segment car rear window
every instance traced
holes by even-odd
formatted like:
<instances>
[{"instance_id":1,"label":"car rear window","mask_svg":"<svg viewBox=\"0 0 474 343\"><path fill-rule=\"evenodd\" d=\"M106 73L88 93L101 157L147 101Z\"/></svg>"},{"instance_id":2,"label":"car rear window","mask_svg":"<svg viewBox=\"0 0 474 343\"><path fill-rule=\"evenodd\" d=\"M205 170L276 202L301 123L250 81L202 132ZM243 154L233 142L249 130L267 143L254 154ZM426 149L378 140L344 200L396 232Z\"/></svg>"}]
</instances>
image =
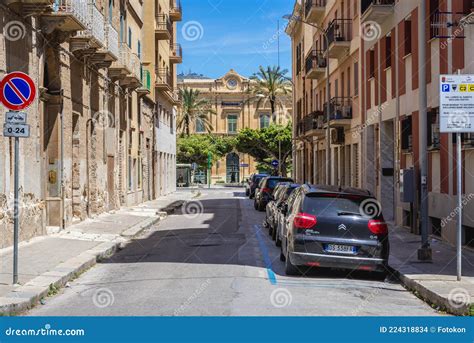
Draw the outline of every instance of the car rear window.
<instances>
[{"instance_id":1,"label":"car rear window","mask_svg":"<svg viewBox=\"0 0 474 343\"><path fill-rule=\"evenodd\" d=\"M272 189L276 187L279 183L286 182L293 182L293 180L289 179L268 179L267 182L267 187L271 188Z\"/></svg>"},{"instance_id":2,"label":"car rear window","mask_svg":"<svg viewBox=\"0 0 474 343\"><path fill-rule=\"evenodd\" d=\"M364 216L379 217L381 214L380 204L375 199L367 197L355 195L323 194L308 195L304 200L303 205L303 211L306 213L318 216L337 216L341 212L347 212L357 214Z\"/></svg>"}]
</instances>

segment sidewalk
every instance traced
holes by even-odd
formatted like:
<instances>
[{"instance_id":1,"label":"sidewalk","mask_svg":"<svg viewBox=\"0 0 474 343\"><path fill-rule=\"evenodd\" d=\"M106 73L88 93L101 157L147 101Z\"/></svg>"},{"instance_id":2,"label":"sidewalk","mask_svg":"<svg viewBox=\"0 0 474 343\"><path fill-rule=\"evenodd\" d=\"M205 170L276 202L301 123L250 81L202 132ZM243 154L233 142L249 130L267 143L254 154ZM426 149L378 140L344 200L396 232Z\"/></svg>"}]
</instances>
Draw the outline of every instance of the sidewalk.
<instances>
[{"instance_id":1,"label":"sidewalk","mask_svg":"<svg viewBox=\"0 0 474 343\"><path fill-rule=\"evenodd\" d=\"M78 224L70 226L60 233L35 238L27 242L20 243L19 252L19 285L12 285L13 251L11 247L0 250L1 267L0 274L0 315L12 315L26 310L34 305L47 295L55 292L69 281L95 264L100 259L110 255L120 247L126 244L137 235L157 223L168 214L181 207L183 202L194 197L195 193L188 191L175 193L164 197L129 208L124 208L111 213L103 214L93 219L88 219Z\"/></svg>"},{"instance_id":2,"label":"sidewalk","mask_svg":"<svg viewBox=\"0 0 474 343\"><path fill-rule=\"evenodd\" d=\"M474 251L467 249L463 249L462 272L463 277L461 282L456 281L456 249L447 243L430 237L433 261L429 263L417 261L417 250L420 246L420 236L410 233L407 229L396 227L391 227L390 236L390 254L389 264L404 285L426 301L438 308L457 315L474 315Z\"/></svg>"}]
</instances>

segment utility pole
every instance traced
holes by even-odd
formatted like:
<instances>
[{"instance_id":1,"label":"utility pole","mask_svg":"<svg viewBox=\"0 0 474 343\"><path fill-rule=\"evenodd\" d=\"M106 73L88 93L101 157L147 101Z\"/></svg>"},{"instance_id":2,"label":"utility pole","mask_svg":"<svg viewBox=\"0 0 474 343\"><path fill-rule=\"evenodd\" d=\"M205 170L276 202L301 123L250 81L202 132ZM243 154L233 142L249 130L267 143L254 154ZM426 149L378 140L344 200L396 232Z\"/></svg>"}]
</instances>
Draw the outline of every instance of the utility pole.
<instances>
[{"instance_id":1,"label":"utility pole","mask_svg":"<svg viewBox=\"0 0 474 343\"><path fill-rule=\"evenodd\" d=\"M426 73L426 69L425 65L426 61L426 2L421 0L418 12L419 19L418 32L418 40L420 43L418 60L419 88L419 133L420 177L420 211L421 233L421 246L418 252L418 259L421 261L432 261L432 253L429 242L428 235L428 172L427 149L427 96Z\"/></svg>"}]
</instances>

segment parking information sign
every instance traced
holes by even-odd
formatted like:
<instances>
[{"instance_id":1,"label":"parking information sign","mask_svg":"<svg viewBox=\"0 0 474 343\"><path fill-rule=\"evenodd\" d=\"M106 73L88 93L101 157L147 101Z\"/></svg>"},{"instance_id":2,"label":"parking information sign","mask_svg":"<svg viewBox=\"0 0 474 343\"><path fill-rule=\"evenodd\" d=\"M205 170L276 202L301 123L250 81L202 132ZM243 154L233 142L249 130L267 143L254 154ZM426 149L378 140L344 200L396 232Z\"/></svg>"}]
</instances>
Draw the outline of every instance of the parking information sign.
<instances>
[{"instance_id":1,"label":"parking information sign","mask_svg":"<svg viewBox=\"0 0 474 343\"><path fill-rule=\"evenodd\" d=\"M451 133L463 133L474 132L474 75L440 75L440 132Z\"/></svg>"}]
</instances>

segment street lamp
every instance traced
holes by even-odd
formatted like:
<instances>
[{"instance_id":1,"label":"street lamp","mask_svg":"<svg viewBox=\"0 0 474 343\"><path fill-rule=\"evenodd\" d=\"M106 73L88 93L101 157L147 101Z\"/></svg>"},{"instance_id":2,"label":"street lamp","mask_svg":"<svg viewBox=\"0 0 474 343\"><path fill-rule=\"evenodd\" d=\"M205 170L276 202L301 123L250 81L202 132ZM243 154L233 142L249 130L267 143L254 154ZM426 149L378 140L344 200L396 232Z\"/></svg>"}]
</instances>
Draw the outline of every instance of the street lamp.
<instances>
[{"instance_id":1,"label":"street lamp","mask_svg":"<svg viewBox=\"0 0 474 343\"><path fill-rule=\"evenodd\" d=\"M329 185L331 182L330 172L331 156L330 148L331 143L330 138L330 83L329 76L330 78L329 57L329 40L325 30L321 27L317 25L308 22L304 20L299 16L287 14L282 17L289 21L293 20L310 26L315 28L320 31L323 36L325 40L326 46L326 95L327 99L326 114L327 119L326 140L326 183Z\"/></svg>"}]
</instances>

